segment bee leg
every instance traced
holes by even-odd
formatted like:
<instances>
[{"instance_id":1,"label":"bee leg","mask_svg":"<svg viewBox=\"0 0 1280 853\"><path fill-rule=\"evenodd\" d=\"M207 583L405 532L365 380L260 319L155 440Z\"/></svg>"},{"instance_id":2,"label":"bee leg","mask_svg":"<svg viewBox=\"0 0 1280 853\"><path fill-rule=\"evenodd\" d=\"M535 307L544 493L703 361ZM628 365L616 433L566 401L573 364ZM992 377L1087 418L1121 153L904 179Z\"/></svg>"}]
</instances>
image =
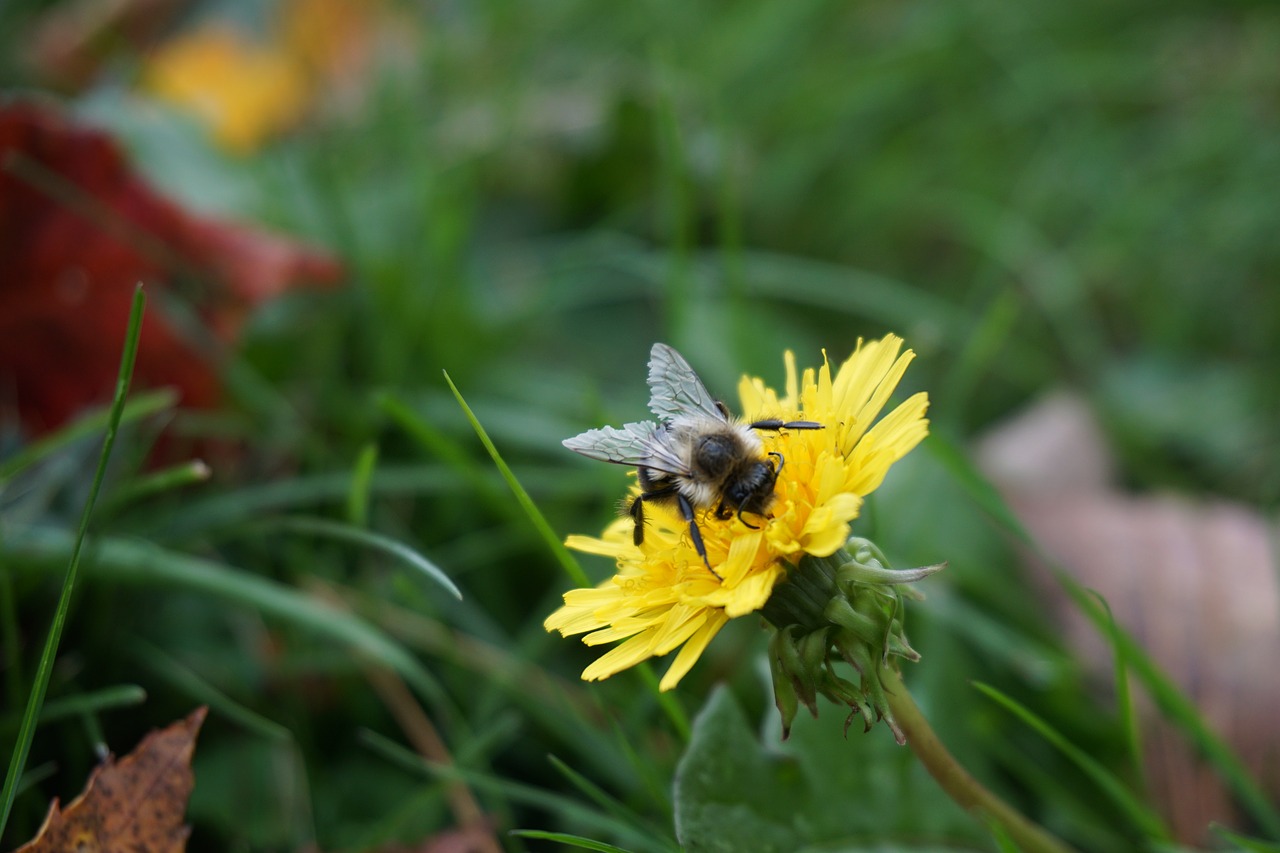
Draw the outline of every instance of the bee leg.
<instances>
[{"instance_id":1,"label":"bee leg","mask_svg":"<svg viewBox=\"0 0 1280 853\"><path fill-rule=\"evenodd\" d=\"M760 527L749 522L743 517L743 510L739 509L737 513L737 519L748 528L755 530L761 529Z\"/></svg>"},{"instance_id":2,"label":"bee leg","mask_svg":"<svg viewBox=\"0 0 1280 853\"><path fill-rule=\"evenodd\" d=\"M633 542L635 546L641 546L644 536L644 523L643 496L637 496L630 506L629 513L634 523Z\"/></svg>"},{"instance_id":3,"label":"bee leg","mask_svg":"<svg viewBox=\"0 0 1280 853\"><path fill-rule=\"evenodd\" d=\"M774 471L775 478L781 471L785 462L785 458L780 452L771 451L767 454L771 457L776 457L778 461Z\"/></svg>"},{"instance_id":4,"label":"bee leg","mask_svg":"<svg viewBox=\"0 0 1280 853\"><path fill-rule=\"evenodd\" d=\"M670 485L652 491L644 492L637 496L631 504L628 512L635 524L633 535L633 542L637 547L643 543L644 535L644 517L643 502L649 500L656 500L670 497L678 491L676 486Z\"/></svg>"},{"instance_id":5,"label":"bee leg","mask_svg":"<svg viewBox=\"0 0 1280 853\"><path fill-rule=\"evenodd\" d=\"M693 507L684 495L677 493L677 502L682 516L689 524L690 536L696 551L703 560L709 571L718 578L722 577L711 567L701 534L696 522Z\"/></svg>"}]
</instances>

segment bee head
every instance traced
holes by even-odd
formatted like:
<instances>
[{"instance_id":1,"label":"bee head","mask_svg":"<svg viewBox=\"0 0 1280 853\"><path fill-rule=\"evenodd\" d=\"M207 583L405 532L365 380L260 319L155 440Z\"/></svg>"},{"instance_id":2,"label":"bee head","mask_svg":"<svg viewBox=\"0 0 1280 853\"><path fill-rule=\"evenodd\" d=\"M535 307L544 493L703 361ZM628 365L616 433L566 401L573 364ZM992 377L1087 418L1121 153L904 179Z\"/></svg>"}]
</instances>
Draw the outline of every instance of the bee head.
<instances>
[{"instance_id":1,"label":"bee head","mask_svg":"<svg viewBox=\"0 0 1280 853\"><path fill-rule=\"evenodd\" d=\"M721 517L727 517L726 511L730 510L740 515L744 512L760 515L766 514L773 495L778 473L778 469L771 459L755 461L745 466L725 483L721 508Z\"/></svg>"}]
</instances>

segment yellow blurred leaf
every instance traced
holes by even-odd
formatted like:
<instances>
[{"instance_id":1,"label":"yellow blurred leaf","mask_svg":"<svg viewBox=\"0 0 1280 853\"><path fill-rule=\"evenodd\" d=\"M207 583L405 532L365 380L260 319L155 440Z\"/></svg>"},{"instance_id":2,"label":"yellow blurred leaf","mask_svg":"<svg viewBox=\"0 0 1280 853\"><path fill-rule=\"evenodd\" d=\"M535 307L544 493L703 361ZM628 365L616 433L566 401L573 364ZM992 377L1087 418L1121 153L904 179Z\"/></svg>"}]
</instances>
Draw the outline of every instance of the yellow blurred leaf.
<instances>
[{"instance_id":1,"label":"yellow blurred leaf","mask_svg":"<svg viewBox=\"0 0 1280 853\"><path fill-rule=\"evenodd\" d=\"M253 151L270 138L290 128L319 105L358 104L376 63L406 53L405 45L412 42L417 29L412 21L378 0L282 0L270 31L254 38L224 23L210 22L181 33L159 47L147 62L142 81L143 88L155 96L187 110L207 125L220 145L236 154Z\"/></svg>"},{"instance_id":2,"label":"yellow blurred leaf","mask_svg":"<svg viewBox=\"0 0 1280 853\"><path fill-rule=\"evenodd\" d=\"M216 140L229 150L243 154L260 146L265 139L290 127L302 117L309 98L309 85L303 65L293 56L274 44L255 44L234 29L215 24L189 31L162 45L152 56L144 74L143 87L159 98L185 108L210 127Z\"/></svg>"}]
</instances>

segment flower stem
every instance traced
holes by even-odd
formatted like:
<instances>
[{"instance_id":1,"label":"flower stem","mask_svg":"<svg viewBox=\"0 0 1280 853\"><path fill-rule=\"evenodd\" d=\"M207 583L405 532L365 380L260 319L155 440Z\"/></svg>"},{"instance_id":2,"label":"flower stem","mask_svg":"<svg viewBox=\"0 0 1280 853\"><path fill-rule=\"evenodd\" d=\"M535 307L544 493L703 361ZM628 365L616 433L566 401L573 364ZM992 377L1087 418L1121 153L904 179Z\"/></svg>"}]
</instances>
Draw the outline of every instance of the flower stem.
<instances>
[{"instance_id":1,"label":"flower stem","mask_svg":"<svg viewBox=\"0 0 1280 853\"><path fill-rule=\"evenodd\" d=\"M881 667L881 677L891 710L912 749L931 775L954 802L985 823L998 823L1011 839L1026 853L1074 853L1069 846L1026 818L976 780L958 763L941 742L910 695L896 670L888 665Z\"/></svg>"}]
</instances>

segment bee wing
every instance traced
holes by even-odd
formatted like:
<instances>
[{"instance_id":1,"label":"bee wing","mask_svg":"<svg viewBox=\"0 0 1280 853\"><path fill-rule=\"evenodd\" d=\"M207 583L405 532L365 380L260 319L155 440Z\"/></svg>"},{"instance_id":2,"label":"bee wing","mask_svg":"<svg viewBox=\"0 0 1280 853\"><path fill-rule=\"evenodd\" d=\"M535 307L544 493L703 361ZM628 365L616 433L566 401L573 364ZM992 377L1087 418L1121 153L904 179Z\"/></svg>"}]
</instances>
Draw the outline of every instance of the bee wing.
<instances>
[{"instance_id":1,"label":"bee wing","mask_svg":"<svg viewBox=\"0 0 1280 853\"><path fill-rule=\"evenodd\" d=\"M653 422L626 423L622 428L606 427L590 430L561 442L565 447L590 458L613 463L647 467L667 473L683 476L691 475L688 467L661 438L663 426Z\"/></svg>"},{"instance_id":2,"label":"bee wing","mask_svg":"<svg viewBox=\"0 0 1280 853\"><path fill-rule=\"evenodd\" d=\"M683 415L698 414L713 418L718 422L727 422L728 418L723 408L709 392L688 363L676 350L662 343L655 343L652 348L649 369L648 383L651 389L650 409L662 420L671 420Z\"/></svg>"}]
</instances>

